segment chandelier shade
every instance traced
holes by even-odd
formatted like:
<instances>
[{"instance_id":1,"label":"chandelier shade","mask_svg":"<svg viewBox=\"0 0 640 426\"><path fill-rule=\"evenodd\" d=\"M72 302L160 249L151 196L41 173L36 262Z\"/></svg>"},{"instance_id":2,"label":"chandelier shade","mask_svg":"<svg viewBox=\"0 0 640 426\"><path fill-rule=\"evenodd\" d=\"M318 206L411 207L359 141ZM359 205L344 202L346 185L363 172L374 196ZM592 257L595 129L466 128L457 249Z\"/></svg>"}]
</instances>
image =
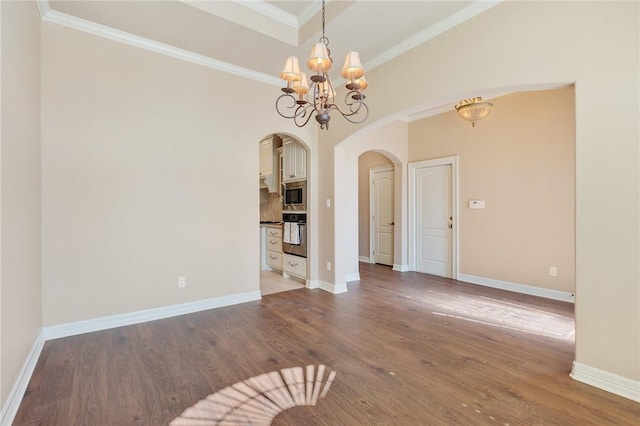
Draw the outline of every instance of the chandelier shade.
<instances>
[{"instance_id":1,"label":"chandelier shade","mask_svg":"<svg viewBox=\"0 0 640 426\"><path fill-rule=\"evenodd\" d=\"M475 127L475 123L489 116L493 108L493 104L482 100L482 97L476 97L468 99L462 100L457 104L455 105L455 109L460 117L468 121Z\"/></svg>"},{"instance_id":2,"label":"chandelier shade","mask_svg":"<svg viewBox=\"0 0 640 426\"><path fill-rule=\"evenodd\" d=\"M361 91L365 90L368 86L368 83L363 75L362 77L356 79L355 82L356 83L358 84L359 88L360 92Z\"/></svg>"},{"instance_id":3,"label":"chandelier shade","mask_svg":"<svg viewBox=\"0 0 640 426\"><path fill-rule=\"evenodd\" d=\"M309 87L306 73L302 73L300 74L301 78L300 80L294 81L293 86L295 93L302 95L303 95L309 92Z\"/></svg>"},{"instance_id":4,"label":"chandelier shade","mask_svg":"<svg viewBox=\"0 0 640 426\"><path fill-rule=\"evenodd\" d=\"M308 82L306 74L300 71L297 57L293 56L288 57L280 76L288 84L280 90L284 92L276 100L276 111L284 118L292 119L296 126L304 127L314 115L321 129L328 129L331 112L336 111L349 122L359 124L365 121L368 117L369 111L367 106L364 102L365 96L361 92L369 86L364 77L365 71L361 63L358 52L352 51L346 55L341 74L347 81L345 86L347 90L342 109L335 103L336 91L327 72L332 68L333 61L330 55L329 41L325 34L325 1L322 0L322 36L317 43L313 44L307 65L311 73Z\"/></svg>"},{"instance_id":5,"label":"chandelier shade","mask_svg":"<svg viewBox=\"0 0 640 426\"><path fill-rule=\"evenodd\" d=\"M361 64L358 52L351 51L353 52L348 52L345 58L345 62L341 74L341 76L348 79L355 79L359 78L363 76L365 71Z\"/></svg>"},{"instance_id":6,"label":"chandelier shade","mask_svg":"<svg viewBox=\"0 0 640 426\"><path fill-rule=\"evenodd\" d=\"M329 71L332 66L332 60L331 60L328 48L324 43L320 42L319 43L315 43L312 47L311 53L307 63L308 68L312 71L318 73Z\"/></svg>"},{"instance_id":7,"label":"chandelier shade","mask_svg":"<svg viewBox=\"0 0 640 426\"><path fill-rule=\"evenodd\" d=\"M298 62L298 58L294 56L287 57L287 59L283 70L280 75L281 78L289 82L292 81L297 81L301 79L301 75Z\"/></svg>"}]
</instances>

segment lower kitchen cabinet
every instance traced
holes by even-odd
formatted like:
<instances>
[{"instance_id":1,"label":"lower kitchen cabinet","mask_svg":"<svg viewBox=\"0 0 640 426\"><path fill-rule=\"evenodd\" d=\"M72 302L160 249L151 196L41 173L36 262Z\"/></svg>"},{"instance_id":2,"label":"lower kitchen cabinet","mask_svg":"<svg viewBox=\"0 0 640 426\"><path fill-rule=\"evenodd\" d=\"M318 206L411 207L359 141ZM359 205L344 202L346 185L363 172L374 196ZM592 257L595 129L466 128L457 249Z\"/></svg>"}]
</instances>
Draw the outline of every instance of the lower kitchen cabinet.
<instances>
[{"instance_id":1,"label":"lower kitchen cabinet","mask_svg":"<svg viewBox=\"0 0 640 426\"><path fill-rule=\"evenodd\" d=\"M266 263L269 268L280 270L283 270L282 236L282 227L274 227L268 226L266 229Z\"/></svg>"},{"instance_id":2,"label":"lower kitchen cabinet","mask_svg":"<svg viewBox=\"0 0 640 426\"><path fill-rule=\"evenodd\" d=\"M292 275L299 278L306 279L306 274L307 270L306 266L306 258L284 254L283 255L283 270L285 274Z\"/></svg>"},{"instance_id":3,"label":"lower kitchen cabinet","mask_svg":"<svg viewBox=\"0 0 640 426\"><path fill-rule=\"evenodd\" d=\"M267 251L267 265L271 268L281 270L283 270L283 255L281 252Z\"/></svg>"}]
</instances>

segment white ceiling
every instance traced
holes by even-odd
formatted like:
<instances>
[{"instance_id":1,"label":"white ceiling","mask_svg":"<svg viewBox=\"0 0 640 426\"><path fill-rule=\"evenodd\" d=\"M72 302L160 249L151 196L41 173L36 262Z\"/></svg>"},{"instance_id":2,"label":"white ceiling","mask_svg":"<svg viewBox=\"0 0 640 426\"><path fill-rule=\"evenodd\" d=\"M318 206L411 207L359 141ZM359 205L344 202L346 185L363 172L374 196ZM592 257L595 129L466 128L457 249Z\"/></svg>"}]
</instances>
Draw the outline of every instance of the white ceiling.
<instances>
[{"instance_id":1,"label":"white ceiling","mask_svg":"<svg viewBox=\"0 0 640 426\"><path fill-rule=\"evenodd\" d=\"M99 1L38 0L43 19L146 48L164 53L173 49L178 53L171 55L185 59L195 58L195 62L276 84L286 56L298 55L302 68L312 45L321 36L321 2L317 0L279 1L251 0L203 1L193 0L171 1L124 1L108 0ZM352 50L358 51L365 68L370 70L411 48L487 10L502 1L435 1L331 0L326 3L326 35L330 41L331 53L337 67L341 67L345 52Z\"/></svg>"}]
</instances>

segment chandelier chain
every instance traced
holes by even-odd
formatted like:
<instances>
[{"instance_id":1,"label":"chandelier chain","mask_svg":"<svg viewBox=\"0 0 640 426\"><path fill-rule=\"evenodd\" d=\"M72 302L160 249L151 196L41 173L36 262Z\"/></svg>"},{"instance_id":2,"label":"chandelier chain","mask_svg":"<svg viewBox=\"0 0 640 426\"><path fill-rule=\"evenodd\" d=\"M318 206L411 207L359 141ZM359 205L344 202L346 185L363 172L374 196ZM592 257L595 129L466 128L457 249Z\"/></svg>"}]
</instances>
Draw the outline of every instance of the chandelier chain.
<instances>
[{"instance_id":1,"label":"chandelier chain","mask_svg":"<svg viewBox=\"0 0 640 426\"><path fill-rule=\"evenodd\" d=\"M325 35L325 1L323 0L322 3L322 36L319 40L326 45L328 48L329 42L328 38Z\"/></svg>"}]
</instances>

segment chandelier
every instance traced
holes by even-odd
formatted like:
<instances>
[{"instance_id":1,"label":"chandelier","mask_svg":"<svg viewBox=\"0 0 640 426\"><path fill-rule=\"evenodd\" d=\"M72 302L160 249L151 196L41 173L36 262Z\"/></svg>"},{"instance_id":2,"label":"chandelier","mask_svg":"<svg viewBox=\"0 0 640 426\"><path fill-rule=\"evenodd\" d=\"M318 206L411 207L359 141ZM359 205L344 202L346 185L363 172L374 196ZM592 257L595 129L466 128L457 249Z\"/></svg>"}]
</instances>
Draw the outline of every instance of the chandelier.
<instances>
[{"instance_id":1,"label":"chandelier","mask_svg":"<svg viewBox=\"0 0 640 426\"><path fill-rule=\"evenodd\" d=\"M346 87L348 91L345 97L343 110L334 103L336 93L328 74L333 64L330 54L329 41L325 34L325 1L322 0L322 37L312 47L310 56L306 64L311 72L309 85L306 73L300 71L297 57L293 56L288 57L280 77L285 80L287 85L281 89L284 93L276 99L276 110L284 118L293 119L296 126L301 127L305 126L314 115L321 129L328 129L331 111L336 110L348 121L355 124L360 124L368 118L369 109L364 102L365 96L362 91L368 87L358 52L348 52L340 75L347 80Z\"/></svg>"},{"instance_id":2,"label":"chandelier","mask_svg":"<svg viewBox=\"0 0 640 426\"><path fill-rule=\"evenodd\" d=\"M462 100L454 106L460 117L472 123L472 127L475 127L476 122L485 118L490 114L493 107L493 104L482 100L482 97L476 97L468 99Z\"/></svg>"}]
</instances>

